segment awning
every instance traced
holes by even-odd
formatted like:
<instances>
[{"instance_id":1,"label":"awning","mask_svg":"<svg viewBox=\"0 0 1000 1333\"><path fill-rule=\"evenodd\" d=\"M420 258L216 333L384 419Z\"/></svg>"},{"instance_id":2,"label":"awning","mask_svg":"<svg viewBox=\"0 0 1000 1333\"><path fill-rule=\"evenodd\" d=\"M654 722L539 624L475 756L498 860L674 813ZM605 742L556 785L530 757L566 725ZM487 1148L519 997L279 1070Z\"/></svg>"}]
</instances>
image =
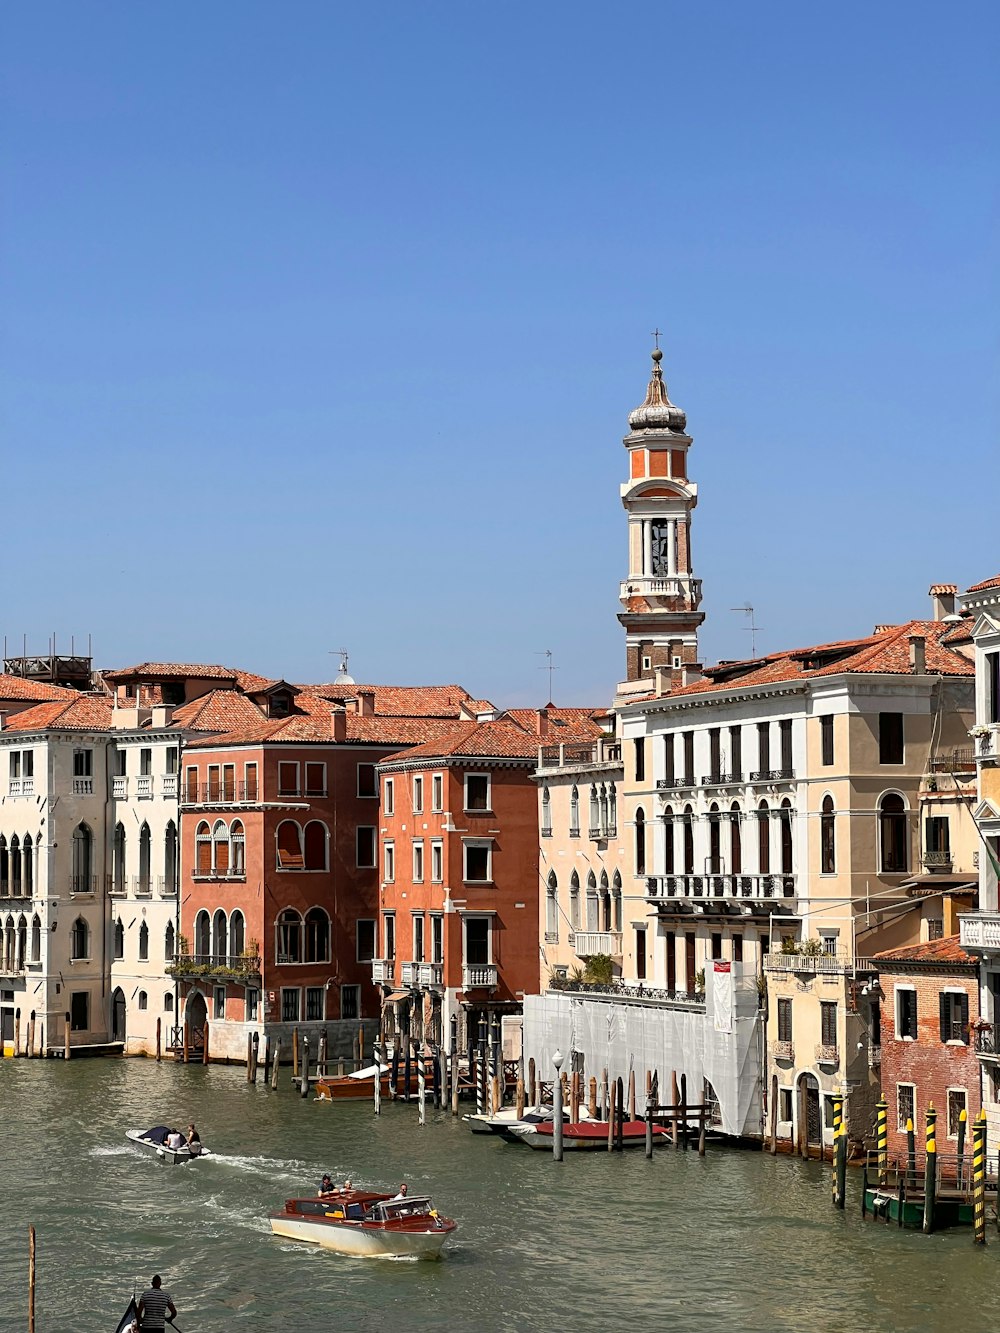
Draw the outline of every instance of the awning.
<instances>
[{"instance_id":1,"label":"awning","mask_svg":"<svg viewBox=\"0 0 1000 1333\"><path fill-rule=\"evenodd\" d=\"M393 990L383 997L383 1004L395 1003L403 999L409 999L412 993L408 990Z\"/></svg>"},{"instance_id":2,"label":"awning","mask_svg":"<svg viewBox=\"0 0 1000 1333\"><path fill-rule=\"evenodd\" d=\"M920 875L916 875L901 883L900 888L929 892L947 890L953 891L964 890L972 892L978 890L978 877L928 873Z\"/></svg>"}]
</instances>

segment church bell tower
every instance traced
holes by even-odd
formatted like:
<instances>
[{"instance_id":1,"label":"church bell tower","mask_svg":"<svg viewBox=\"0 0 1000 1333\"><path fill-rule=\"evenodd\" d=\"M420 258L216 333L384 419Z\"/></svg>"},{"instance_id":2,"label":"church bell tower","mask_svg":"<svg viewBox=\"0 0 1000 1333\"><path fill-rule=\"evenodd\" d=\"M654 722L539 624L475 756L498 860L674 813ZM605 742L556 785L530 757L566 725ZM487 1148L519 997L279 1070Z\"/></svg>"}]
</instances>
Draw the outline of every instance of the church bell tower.
<instances>
[{"instance_id":1,"label":"church bell tower","mask_svg":"<svg viewBox=\"0 0 1000 1333\"><path fill-rule=\"evenodd\" d=\"M660 363L663 354L658 345L652 353L653 370L644 401L629 416L630 431L623 441L628 454L628 481L621 486L621 499L628 516L628 577L621 583L619 620L626 632L627 682L652 681L657 668L665 669L673 689L684 683L688 668L698 668L698 629L705 616L700 610L702 581L693 577L691 555L691 515L697 503L697 487L688 478L688 451L693 439L686 433L686 414L669 400Z\"/></svg>"}]
</instances>

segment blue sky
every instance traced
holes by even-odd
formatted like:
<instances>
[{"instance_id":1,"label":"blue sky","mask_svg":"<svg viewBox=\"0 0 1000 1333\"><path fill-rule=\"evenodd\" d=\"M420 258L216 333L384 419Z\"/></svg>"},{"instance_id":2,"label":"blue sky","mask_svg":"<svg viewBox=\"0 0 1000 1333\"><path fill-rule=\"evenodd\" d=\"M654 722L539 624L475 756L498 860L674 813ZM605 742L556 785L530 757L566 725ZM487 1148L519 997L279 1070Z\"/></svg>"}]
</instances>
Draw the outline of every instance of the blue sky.
<instances>
[{"instance_id":1,"label":"blue sky","mask_svg":"<svg viewBox=\"0 0 1000 1333\"><path fill-rule=\"evenodd\" d=\"M930 582L971 583L1000 572L994 501L998 479L998 7L992 3L534 4L130 3L9 5L0 42L0 423L5 443L1 629L18 649L93 637L97 665L159 659L219 661L303 681L331 678L343 644L359 681L457 682L502 704L545 701L544 648L554 652L556 702L605 704L625 666L616 590L626 571L623 433L648 379L650 329L661 328L670 396L687 411L700 499L693 538L696 573L705 580L704 660L747 654L746 617L729 608L754 604L760 652L868 632L873 624L928 614Z\"/></svg>"}]
</instances>

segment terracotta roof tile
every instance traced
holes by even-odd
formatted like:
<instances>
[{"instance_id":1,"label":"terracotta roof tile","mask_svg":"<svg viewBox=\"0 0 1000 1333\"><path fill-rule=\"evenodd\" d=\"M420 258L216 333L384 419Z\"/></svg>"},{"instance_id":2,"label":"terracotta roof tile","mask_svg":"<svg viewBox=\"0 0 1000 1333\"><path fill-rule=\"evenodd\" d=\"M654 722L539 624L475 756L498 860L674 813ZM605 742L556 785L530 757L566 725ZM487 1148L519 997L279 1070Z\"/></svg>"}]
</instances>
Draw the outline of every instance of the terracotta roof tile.
<instances>
[{"instance_id":1,"label":"terracotta roof tile","mask_svg":"<svg viewBox=\"0 0 1000 1333\"><path fill-rule=\"evenodd\" d=\"M987 590L996 587L1000 587L1000 575L999 575L977 583L966 591L970 593Z\"/></svg>"},{"instance_id":2,"label":"terracotta roof tile","mask_svg":"<svg viewBox=\"0 0 1000 1333\"><path fill-rule=\"evenodd\" d=\"M112 702L107 696L70 692L75 696L68 700L54 701L40 704L8 719L5 731L28 732L47 730L66 730L99 731L111 729Z\"/></svg>"},{"instance_id":3,"label":"terracotta roof tile","mask_svg":"<svg viewBox=\"0 0 1000 1333\"><path fill-rule=\"evenodd\" d=\"M216 689L174 710L172 717L174 725L199 731L229 732L241 726L258 725L265 719L261 709L243 694L237 691Z\"/></svg>"},{"instance_id":4,"label":"terracotta roof tile","mask_svg":"<svg viewBox=\"0 0 1000 1333\"><path fill-rule=\"evenodd\" d=\"M104 670L102 673L105 678L113 682L149 677L164 679L191 678L200 679L227 679L234 682L238 674L237 670L217 664L145 662L134 666L113 670Z\"/></svg>"},{"instance_id":5,"label":"terracotta roof tile","mask_svg":"<svg viewBox=\"0 0 1000 1333\"><path fill-rule=\"evenodd\" d=\"M420 686L370 685L356 684L347 686L331 683L301 688L325 699L341 701L361 696L374 696L374 712L382 716L458 718L461 706L470 700L468 692L458 685Z\"/></svg>"},{"instance_id":6,"label":"terracotta roof tile","mask_svg":"<svg viewBox=\"0 0 1000 1333\"><path fill-rule=\"evenodd\" d=\"M954 935L945 938L881 952L872 956L876 962L910 962L939 965L948 964L975 965L977 960L961 948L959 935Z\"/></svg>"},{"instance_id":7,"label":"terracotta roof tile","mask_svg":"<svg viewBox=\"0 0 1000 1333\"><path fill-rule=\"evenodd\" d=\"M44 682L37 682L14 675L4 673L0 675L0 700L21 701L43 701L67 699L80 693L75 690L57 686Z\"/></svg>"}]
</instances>

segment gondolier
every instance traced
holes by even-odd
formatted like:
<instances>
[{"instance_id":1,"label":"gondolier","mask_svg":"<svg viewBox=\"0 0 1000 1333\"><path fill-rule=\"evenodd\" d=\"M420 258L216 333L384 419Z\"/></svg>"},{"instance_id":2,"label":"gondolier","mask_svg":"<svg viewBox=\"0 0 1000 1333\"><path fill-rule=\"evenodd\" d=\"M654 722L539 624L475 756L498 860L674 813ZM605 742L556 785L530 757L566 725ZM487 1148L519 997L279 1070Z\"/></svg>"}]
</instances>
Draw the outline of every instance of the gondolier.
<instances>
[{"instance_id":1,"label":"gondolier","mask_svg":"<svg viewBox=\"0 0 1000 1333\"><path fill-rule=\"evenodd\" d=\"M140 1298L138 1305L140 1328L144 1332L164 1333L167 1316L172 1320L178 1313L169 1293L162 1290L160 1275L156 1274L151 1278L151 1286Z\"/></svg>"}]
</instances>

